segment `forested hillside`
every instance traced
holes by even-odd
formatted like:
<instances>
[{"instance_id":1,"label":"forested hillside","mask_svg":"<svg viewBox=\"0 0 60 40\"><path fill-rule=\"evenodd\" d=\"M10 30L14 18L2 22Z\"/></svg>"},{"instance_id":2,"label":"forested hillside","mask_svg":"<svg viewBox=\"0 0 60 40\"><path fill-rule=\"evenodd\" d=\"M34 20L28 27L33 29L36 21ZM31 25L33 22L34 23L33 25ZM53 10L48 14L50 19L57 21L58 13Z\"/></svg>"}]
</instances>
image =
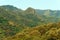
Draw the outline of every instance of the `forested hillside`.
<instances>
[{"instance_id":1,"label":"forested hillside","mask_svg":"<svg viewBox=\"0 0 60 40\"><path fill-rule=\"evenodd\" d=\"M60 31L60 10L45 10L35 9L30 7L25 10L20 9L10 5L2 5L4 6L0 6L0 40L60 40L60 33L59 35Z\"/></svg>"}]
</instances>

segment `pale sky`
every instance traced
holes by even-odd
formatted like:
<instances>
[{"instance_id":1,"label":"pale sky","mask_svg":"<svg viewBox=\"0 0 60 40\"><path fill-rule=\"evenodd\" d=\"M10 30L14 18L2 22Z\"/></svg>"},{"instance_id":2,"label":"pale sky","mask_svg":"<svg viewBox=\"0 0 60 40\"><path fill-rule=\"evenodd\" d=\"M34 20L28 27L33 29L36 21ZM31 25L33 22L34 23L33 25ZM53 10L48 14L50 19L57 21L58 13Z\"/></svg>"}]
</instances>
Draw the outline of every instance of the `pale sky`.
<instances>
[{"instance_id":1,"label":"pale sky","mask_svg":"<svg viewBox=\"0 0 60 40\"><path fill-rule=\"evenodd\" d=\"M37 9L47 9L56 10L60 10L60 0L0 0L0 6L3 5L12 5L18 8L25 9L29 7L31 7Z\"/></svg>"}]
</instances>

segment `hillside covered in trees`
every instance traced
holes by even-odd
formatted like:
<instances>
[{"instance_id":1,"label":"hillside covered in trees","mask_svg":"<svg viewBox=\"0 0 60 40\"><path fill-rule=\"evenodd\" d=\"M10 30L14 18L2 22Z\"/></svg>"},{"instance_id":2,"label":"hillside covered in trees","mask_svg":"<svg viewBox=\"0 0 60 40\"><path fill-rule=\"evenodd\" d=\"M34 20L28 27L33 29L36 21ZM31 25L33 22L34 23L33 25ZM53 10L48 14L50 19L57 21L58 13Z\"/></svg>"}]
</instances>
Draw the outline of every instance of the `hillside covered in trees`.
<instances>
[{"instance_id":1,"label":"hillside covered in trees","mask_svg":"<svg viewBox=\"0 0 60 40\"><path fill-rule=\"evenodd\" d=\"M60 10L43 10L35 9L30 7L25 10L20 9L10 5L2 5L4 6L0 6L0 40L60 40Z\"/></svg>"}]
</instances>

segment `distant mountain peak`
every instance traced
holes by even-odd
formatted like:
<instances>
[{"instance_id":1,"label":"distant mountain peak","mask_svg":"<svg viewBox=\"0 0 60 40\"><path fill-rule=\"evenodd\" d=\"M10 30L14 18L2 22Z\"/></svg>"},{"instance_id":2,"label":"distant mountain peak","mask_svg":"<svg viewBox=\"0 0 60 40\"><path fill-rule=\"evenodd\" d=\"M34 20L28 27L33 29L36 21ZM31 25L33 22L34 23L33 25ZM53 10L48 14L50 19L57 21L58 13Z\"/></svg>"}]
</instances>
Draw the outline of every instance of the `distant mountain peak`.
<instances>
[{"instance_id":1,"label":"distant mountain peak","mask_svg":"<svg viewBox=\"0 0 60 40\"><path fill-rule=\"evenodd\" d=\"M11 5L1 5L4 7L14 7Z\"/></svg>"},{"instance_id":2,"label":"distant mountain peak","mask_svg":"<svg viewBox=\"0 0 60 40\"><path fill-rule=\"evenodd\" d=\"M11 10L14 10L19 9L11 5L4 5L0 7Z\"/></svg>"},{"instance_id":3,"label":"distant mountain peak","mask_svg":"<svg viewBox=\"0 0 60 40\"><path fill-rule=\"evenodd\" d=\"M26 10L34 10L32 7L28 7Z\"/></svg>"},{"instance_id":4,"label":"distant mountain peak","mask_svg":"<svg viewBox=\"0 0 60 40\"><path fill-rule=\"evenodd\" d=\"M24 11L26 12L35 14L33 13L35 13L35 9L34 9L30 7L29 7Z\"/></svg>"},{"instance_id":5,"label":"distant mountain peak","mask_svg":"<svg viewBox=\"0 0 60 40\"><path fill-rule=\"evenodd\" d=\"M22 11L22 10L12 5L4 5L0 6L1 7L6 10L15 11Z\"/></svg>"}]
</instances>

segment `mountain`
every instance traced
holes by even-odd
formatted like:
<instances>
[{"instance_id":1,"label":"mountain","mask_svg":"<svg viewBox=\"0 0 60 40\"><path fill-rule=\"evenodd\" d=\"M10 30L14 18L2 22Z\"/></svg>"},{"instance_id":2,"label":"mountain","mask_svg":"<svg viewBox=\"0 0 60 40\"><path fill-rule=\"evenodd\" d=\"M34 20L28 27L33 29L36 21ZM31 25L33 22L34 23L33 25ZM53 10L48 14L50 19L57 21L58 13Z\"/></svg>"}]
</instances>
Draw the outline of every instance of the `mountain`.
<instances>
[{"instance_id":1,"label":"mountain","mask_svg":"<svg viewBox=\"0 0 60 40\"><path fill-rule=\"evenodd\" d=\"M11 5L2 5L4 6L0 6L1 7L7 10L22 10L20 9L19 9Z\"/></svg>"},{"instance_id":2,"label":"mountain","mask_svg":"<svg viewBox=\"0 0 60 40\"><path fill-rule=\"evenodd\" d=\"M32 12L34 14L35 13L35 9L34 9L30 7L28 8L24 11L31 14Z\"/></svg>"},{"instance_id":3,"label":"mountain","mask_svg":"<svg viewBox=\"0 0 60 40\"><path fill-rule=\"evenodd\" d=\"M36 32L37 34L34 34L35 35L37 36L38 33L38 37L39 37L39 35L41 33L37 32L38 30L37 28L39 28L43 26L44 28L43 29L45 28L45 26L47 26L47 28L45 30L47 29L50 32L49 30L51 29L48 29L48 28L53 27L53 28L55 27L55 24L57 25L57 29L59 26L57 24L60 24L58 22L60 22L60 10L40 10L40 9L34 9L34 8L28 7L26 10L23 10L15 7L11 5L3 5L3 6L0 6L0 35L2 35L0 36L0 40L6 39L5 38L8 38L6 40L7 40L12 37L13 38L14 36L19 36L21 32L23 37L23 34L25 35L24 33L26 33L26 31L24 32L24 30L29 29L27 31L29 36L31 33L35 33ZM37 26L40 26L40 27L37 27ZM35 27L37 30L35 30ZM34 37L34 40L35 40L35 37ZM29 40L29 39L26 39L26 40ZM50 27L48 27L49 25ZM37 40L38 38L36 39ZM20 39L23 40L23 39ZM41 25L43 25L41 26ZM57 24L56 23L57 23ZM39 30L40 31L40 30ZM43 30L42 30L43 31ZM22 33L23 32L23 33ZM18 33L19 33L19 34ZM29 34L30 33L30 34ZM32 34L33 35L33 34ZM27 35L26 36L27 36ZM15 40L15 39L14 40ZM17 39L18 40L18 39ZM31 40L32 40L32 39ZM40 39L39 39L40 40Z\"/></svg>"},{"instance_id":4,"label":"mountain","mask_svg":"<svg viewBox=\"0 0 60 40\"><path fill-rule=\"evenodd\" d=\"M36 12L39 14L47 16L59 18L60 14L60 10L42 10L36 9Z\"/></svg>"}]
</instances>

